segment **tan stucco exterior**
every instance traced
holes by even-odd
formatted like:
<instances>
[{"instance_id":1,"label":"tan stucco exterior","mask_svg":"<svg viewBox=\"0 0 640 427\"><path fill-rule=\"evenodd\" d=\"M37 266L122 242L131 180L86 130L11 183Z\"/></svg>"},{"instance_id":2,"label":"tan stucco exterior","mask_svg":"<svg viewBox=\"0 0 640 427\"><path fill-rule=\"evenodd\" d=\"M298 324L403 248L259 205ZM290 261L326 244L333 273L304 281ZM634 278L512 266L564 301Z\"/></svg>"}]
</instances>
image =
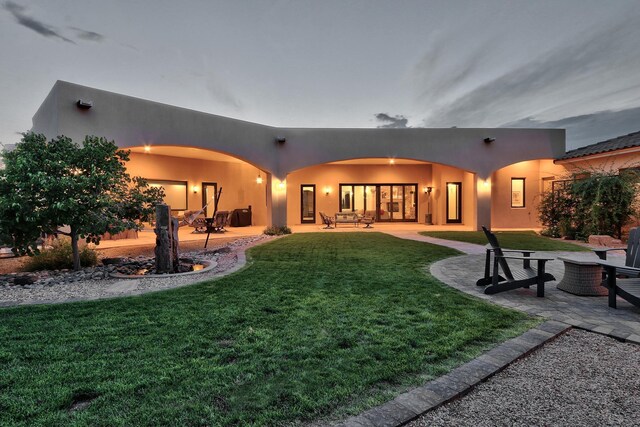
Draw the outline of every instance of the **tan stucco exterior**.
<instances>
[{"instance_id":1,"label":"tan stucco exterior","mask_svg":"<svg viewBox=\"0 0 640 427\"><path fill-rule=\"evenodd\" d=\"M58 80L33 118L33 131L52 137L63 134L79 142L88 134L112 138L122 148L147 146L156 147L186 147L226 154L243 162L213 162L194 155L191 159L135 154L129 166L132 174L158 179L184 180L195 183L213 181L225 188L221 208L243 208L252 204L255 224L298 224L300 220L300 184L315 184L318 193L316 212L323 210L332 215L338 208L338 187L340 183L404 183L418 184L417 220L423 223L427 200L421 187L433 186L433 221L443 225L445 217L445 190L447 181L462 183L462 224L474 228L484 225L525 228L536 226L535 216L529 210L503 212L503 199L508 196L507 186L512 173L527 174L527 197L535 198L540 186L542 160L553 160L565 153L565 135L563 129L457 128L433 129L321 129L273 127L194 111L64 82ZM420 164L388 166L363 163L359 165L336 165L332 163L357 159L395 159L409 159ZM190 194L189 208L201 205L201 196ZM91 109L80 109L75 104L80 99L93 102ZM263 173L264 181L260 186L254 181L257 173ZM322 191L325 186L333 186L333 193L326 197Z\"/></svg>"}]
</instances>

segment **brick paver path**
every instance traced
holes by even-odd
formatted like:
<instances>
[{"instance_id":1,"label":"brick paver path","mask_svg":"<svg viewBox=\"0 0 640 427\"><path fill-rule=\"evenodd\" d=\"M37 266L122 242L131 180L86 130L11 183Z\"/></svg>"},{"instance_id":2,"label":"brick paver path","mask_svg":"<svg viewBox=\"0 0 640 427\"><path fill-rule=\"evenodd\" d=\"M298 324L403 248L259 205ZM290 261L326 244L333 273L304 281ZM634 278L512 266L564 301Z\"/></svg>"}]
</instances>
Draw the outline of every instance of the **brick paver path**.
<instances>
[{"instance_id":1,"label":"brick paver path","mask_svg":"<svg viewBox=\"0 0 640 427\"><path fill-rule=\"evenodd\" d=\"M598 259L595 254L588 252L537 252L536 255L552 257L556 259L547 263L547 271L554 275L558 280L545 284L545 298L535 297L535 285L529 289L522 288L493 295L484 295L484 287L475 286L476 280L482 277L484 271L485 249L480 245L428 237L409 232L391 232L397 237L431 243L455 248L467 254L438 261L430 266L430 273L446 284L464 292L497 304L568 324L577 327L632 342L640 343L640 309L618 297L617 309L608 308L607 296L577 296L555 288L564 275L564 263L556 258L564 257L594 261ZM610 252L609 258L624 263L622 255Z\"/></svg>"}]
</instances>

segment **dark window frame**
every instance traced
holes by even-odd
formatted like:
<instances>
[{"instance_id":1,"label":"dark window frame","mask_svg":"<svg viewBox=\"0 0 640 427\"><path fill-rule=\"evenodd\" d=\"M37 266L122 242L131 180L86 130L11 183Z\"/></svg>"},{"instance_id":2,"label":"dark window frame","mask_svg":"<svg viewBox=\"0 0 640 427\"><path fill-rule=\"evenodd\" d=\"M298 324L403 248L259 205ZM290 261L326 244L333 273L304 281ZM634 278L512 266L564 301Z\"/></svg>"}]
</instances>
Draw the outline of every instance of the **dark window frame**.
<instances>
[{"instance_id":1,"label":"dark window frame","mask_svg":"<svg viewBox=\"0 0 640 427\"><path fill-rule=\"evenodd\" d=\"M171 207L171 211L184 211L189 209L188 202L188 196L189 190L188 185L188 181L184 180L174 180L160 179L144 178L150 184L158 184L162 185L163 183L168 184L184 184L185 188L185 208L177 208Z\"/></svg>"},{"instance_id":2,"label":"dark window frame","mask_svg":"<svg viewBox=\"0 0 640 427\"><path fill-rule=\"evenodd\" d=\"M300 184L300 219L302 224L308 223L315 224L316 222L316 216L317 212L316 205L316 184ZM313 219L309 220L304 220L304 211L303 196L305 187L313 187Z\"/></svg>"},{"instance_id":3,"label":"dark window frame","mask_svg":"<svg viewBox=\"0 0 640 427\"><path fill-rule=\"evenodd\" d=\"M526 208L526 178L524 177L512 177L511 180L511 199L510 204L512 209L519 209ZM513 184L514 180L522 180L522 206L514 206L513 203Z\"/></svg>"},{"instance_id":4,"label":"dark window frame","mask_svg":"<svg viewBox=\"0 0 640 427\"><path fill-rule=\"evenodd\" d=\"M462 224L462 182L446 182L445 190L446 196L445 215L447 224ZM457 219L449 219L449 193L448 189L450 184L454 185L458 188L457 193Z\"/></svg>"},{"instance_id":5,"label":"dark window frame","mask_svg":"<svg viewBox=\"0 0 640 427\"><path fill-rule=\"evenodd\" d=\"M351 206L354 206L355 191L353 190L353 186L376 187L375 205L376 207L376 221L385 222L418 222L419 212L418 183L350 183L346 183L338 183L338 190L339 194L338 203L338 212L342 212L342 187L347 186L351 187ZM379 216L380 194L380 187L390 186L392 192L393 187L400 187L403 193L402 202L402 218L400 219L380 220ZM415 189L413 197L413 201L415 206L415 219L405 219L404 202L404 196L405 186L413 186Z\"/></svg>"}]
</instances>

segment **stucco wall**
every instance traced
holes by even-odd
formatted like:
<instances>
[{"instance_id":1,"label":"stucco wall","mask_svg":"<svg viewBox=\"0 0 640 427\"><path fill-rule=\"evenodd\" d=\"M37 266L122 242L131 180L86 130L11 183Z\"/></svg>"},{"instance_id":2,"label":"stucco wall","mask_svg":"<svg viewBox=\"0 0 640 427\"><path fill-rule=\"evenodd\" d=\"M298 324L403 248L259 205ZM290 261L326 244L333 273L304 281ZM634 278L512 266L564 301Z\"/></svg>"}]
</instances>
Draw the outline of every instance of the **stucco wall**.
<instances>
[{"instance_id":1,"label":"stucco wall","mask_svg":"<svg viewBox=\"0 0 640 427\"><path fill-rule=\"evenodd\" d=\"M267 217L265 184L256 184L256 178L259 172L256 168L246 163L235 163L211 161L147 154L132 153L130 162L126 165L128 172L133 176L140 176L150 179L188 181L188 209L193 210L202 208L202 182L213 182L224 189L217 209L224 210L252 207L254 225L267 225ZM194 185L198 187L198 193L194 194L190 189Z\"/></svg>"},{"instance_id":2,"label":"stucco wall","mask_svg":"<svg viewBox=\"0 0 640 427\"><path fill-rule=\"evenodd\" d=\"M330 164L305 168L289 174L287 178L287 218L290 225L301 224L301 193L300 186L304 184L316 184L316 223L321 224L318 212L322 211L330 216L339 211L339 184L390 184L397 183L418 184L418 221L423 223L427 200L426 196L422 191L422 186L431 185L431 173L432 165L428 164L420 165L333 165ZM324 187L330 187L332 192L327 196L324 191Z\"/></svg>"},{"instance_id":3,"label":"stucco wall","mask_svg":"<svg viewBox=\"0 0 640 427\"><path fill-rule=\"evenodd\" d=\"M537 160L517 163L498 170L492 176L492 227L497 228L541 228L538 218L538 207L540 199L540 195L543 190L543 178L549 178L560 179L565 173L565 168L559 165L555 165L551 160ZM525 177L525 208L511 208L511 179Z\"/></svg>"}]
</instances>

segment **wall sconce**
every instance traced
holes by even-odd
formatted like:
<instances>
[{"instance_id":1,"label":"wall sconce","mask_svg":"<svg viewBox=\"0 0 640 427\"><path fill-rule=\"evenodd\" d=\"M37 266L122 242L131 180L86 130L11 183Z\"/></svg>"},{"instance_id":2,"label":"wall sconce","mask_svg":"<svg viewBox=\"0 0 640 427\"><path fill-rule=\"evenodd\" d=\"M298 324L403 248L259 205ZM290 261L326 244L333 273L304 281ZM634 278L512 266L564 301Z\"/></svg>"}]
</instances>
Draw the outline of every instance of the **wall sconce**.
<instances>
[{"instance_id":1,"label":"wall sconce","mask_svg":"<svg viewBox=\"0 0 640 427\"><path fill-rule=\"evenodd\" d=\"M426 194L431 194L431 193L433 189L433 187L429 186L423 186L423 192Z\"/></svg>"},{"instance_id":2,"label":"wall sconce","mask_svg":"<svg viewBox=\"0 0 640 427\"><path fill-rule=\"evenodd\" d=\"M329 195L331 192L331 187L327 186L325 186L323 190L324 190L326 196L330 196Z\"/></svg>"},{"instance_id":3,"label":"wall sconce","mask_svg":"<svg viewBox=\"0 0 640 427\"><path fill-rule=\"evenodd\" d=\"M395 163L395 159L394 158L390 158L389 160L389 164L392 165L396 164Z\"/></svg>"},{"instance_id":4,"label":"wall sconce","mask_svg":"<svg viewBox=\"0 0 640 427\"><path fill-rule=\"evenodd\" d=\"M145 153L149 153L151 150L151 146L149 144L145 144L144 147L144 151Z\"/></svg>"},{"instance_id":5,"label":"wall sconce","mask_svg":"<svg viewBox=\"0 0 640 427\"><path fill-rule=\"evenodd\" d=\"M280 144L284 144L286 141L286 137L282 136L277 136L276 138L276 142Z\"/></svg>"},{"instance_id":6,"label":"wall sconce","mask_svg":"<svg viewBox=\"0 0 640 427\"><path fill-rule=\"evenodd\" d=\"M263 180L259 171L258 177L256 179L256 183L258 184L262 184Z\"/></svg>"},{"instance_id":7,"label":"wall sconce","mask_svg":"<svg viewBox=\"0 0 640 427\"><path fill-rule=\"evenodd\" d=\"M483 183L483 184L485 188L490 186L490 183L488 179L485 179Z\"/></svg>"},{"instance_id":8,"label":"wall sconce","mask_svg":"<svg viewBox=\"0 0 640 427\"><path fill-rule=\"evenodd\" d=\"M284 181L282 181L278 183L278 187L280 190L284 190L286 185Z\"/></svg>"},{"instance_id":9,"label":"wall sconce","mask_svg":"<svg viewBox=\"0 0 640 427\"><path fill-rule=\"evenodd\" d=\"M194 186L191 187L193 193L196 194L198 193L199 187L194 185Z\"/></svg>"},{"instance_id":10,"label":"wall sconce","mask_svg":"<svg viewBox=\"0 0 640 427\"><path fill-rule=\"evenodd\" d=\"M484 143L489 144L495 141L496 139L492 137L487 137L483 139Z\"/></svg>"}]
</instances>

